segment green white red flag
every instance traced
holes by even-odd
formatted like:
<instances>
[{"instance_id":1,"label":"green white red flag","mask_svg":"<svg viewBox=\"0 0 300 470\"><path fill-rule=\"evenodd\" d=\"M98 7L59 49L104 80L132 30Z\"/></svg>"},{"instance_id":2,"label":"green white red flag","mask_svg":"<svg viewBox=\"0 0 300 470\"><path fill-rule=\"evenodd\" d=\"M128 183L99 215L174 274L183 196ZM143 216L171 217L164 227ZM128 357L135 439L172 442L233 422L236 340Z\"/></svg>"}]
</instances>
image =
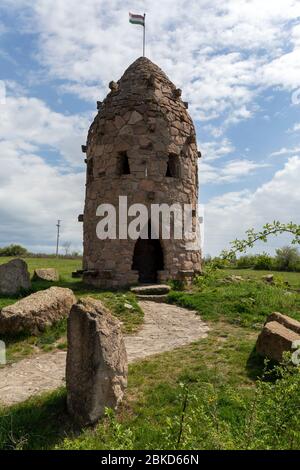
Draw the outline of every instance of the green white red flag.
<instances>
[{"instance_id":1,"label":"green white red flag","mask_svg":"<svg viewBox=\"0 0 300 470\"><path fill-rule=\"evenodd\" d=\"M140 25L145 26L145 17L142 15L129 13L129 22L133 24L137 24Z\"/></svg>"}]
</instances>

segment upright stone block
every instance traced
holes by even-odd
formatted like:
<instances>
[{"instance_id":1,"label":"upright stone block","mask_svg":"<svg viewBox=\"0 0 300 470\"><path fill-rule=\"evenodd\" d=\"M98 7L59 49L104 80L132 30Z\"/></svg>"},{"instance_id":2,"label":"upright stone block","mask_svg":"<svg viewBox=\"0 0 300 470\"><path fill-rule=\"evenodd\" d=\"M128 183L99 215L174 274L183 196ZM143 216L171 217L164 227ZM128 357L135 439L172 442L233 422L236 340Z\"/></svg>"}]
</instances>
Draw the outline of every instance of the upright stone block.
<instances>
[{"instance_id":1,"label":"upright stone block","mask_svg":"<svg viewBox=\"0 0 300 470\"><path fill-rule=\"evenodd\" d=\"M101 301L90 298L80 300L72 309L68 321L68 347L66 373L67 397L68 410L75 420L82 425L90 425L95 423L105 414L105 408L116 408L122 400L127 382L128 367L127 362L127 355L119 321L110 314Z\"/></svg>"},{"instance_id":2,"label":"upright stone block","mask_svg":"<svg viewBox=\"0 0 300 470\"><path fill-rule=\"evenodd\" d=\"M13 295L17 294L21 290L27 290L31 288L30 276L26 262L21 259L14 259L0 266L0 294L7 295Z\"/></svg>"}]
</instances>

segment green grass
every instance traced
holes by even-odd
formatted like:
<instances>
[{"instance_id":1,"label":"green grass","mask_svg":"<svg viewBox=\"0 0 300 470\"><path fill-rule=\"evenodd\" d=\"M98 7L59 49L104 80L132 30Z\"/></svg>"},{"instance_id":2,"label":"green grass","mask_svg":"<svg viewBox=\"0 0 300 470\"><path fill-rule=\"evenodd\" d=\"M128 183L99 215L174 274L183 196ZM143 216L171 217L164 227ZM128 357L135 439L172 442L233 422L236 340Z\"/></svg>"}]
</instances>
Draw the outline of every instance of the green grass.
<instances>
[{"instance_id":1,"label":"green grass","mask_svg":"<svg viewBox=\"0 0 300 470\"><path fill-rule=\"evenodd\" d=\"M24 258L32 276L34 269L41 268L56 268L60 275L60 282L32 281L32 288L30 292L23 292L19 295L14 297L0 296L0 309L15 302L25 296L31 293L46 289L52 286L58 286L72 289L77 298L89 296L103 301L112 312L122 323L122 329L124 333L129 334L133 333L138 330L143 322L143 313L138 305L134 294L126 290L116 292L100 290L84 284L81 279L73 279L71 273L74 271L81 268L81 261L77 259L49 258ZM44 332L37 336L19 335L15 337L5 335L0 338L6 343L7 349L7 360L9 363L17 361L31 354L46 351L57 349L64 349L67 347L66 336L66 320L64 319L50 327ZM7 262L12 258L0 257L0 264Z\"/></svg>"},{"instance_id":2,"label":"green grass","mask_svg":"<svg viewBox=\"0 0 300 470\"><path fill-rule=\"evenodd\" d=\"M295 288L300 289L300 273L292 272L268 271L264 271L249 269L226 269L221 273L228 275L239 275L247 278L260 280L267 275L273 274L275 279L279 281L288 282L291 286Z\"/></svg>"},{"instance_id":3,"label":"green grass","mask_svg":"<svg viewBox=\"0 0 300 470\"><path fill-rule=\"evenodd\" d=\"M118 413L118 422L133 433L133 449L160 448L163 432L167 418L179 412L182 403L178 399L183 381L194 385L199 382L214 382L219 390L226 385L243 388L243 393L246 398L252 396L254 389L254 378L261 372L262 360L252 355L255 337L251 331L226 324L220 323L215 325L208 338L183 348L141 361L129 367L129 383L125 400ZM106 420L94 429L80 430L73 426L66 412L65 403L65 390L61 389L53 393L30 399L25 403L0 411L0 448L5 449L13 448L34 449L60 448L89 449L116 449L116 431ZM230 421L234 422L238 418L239 409L235 407L231 410L228 404L224 401L219 405ZM125 448L126 442L120 443L120 449Z\"/></svg>"},{"instance_id":4,"label":"green grass","mask_svg":"<svg viewBox=\"0 0 300 470\"><path fill-rule=\"evenodd\" d=\"M250 327L256 329L260 329L267 316L274 311L278 311L294 318L300 320L300 298L299 293L287 291L281 284L273 286L261 281L257 276L253 276L251 280L235 283L228 283L224 282L224 278L231 274L226 270L218 273L217 277L200 290L195 288L189 292L173 291L169 294L169 301L184 307L197 310L201 315L203 319L212 321L225 320L233 324ZM248 270L240 270L238 275L248 276ZM300 273L295 275L300 277ZM237 275L236 270L233 273Z\"/></svg>"},{"instance_id":5,"label":"green grass","mask_svg":"<svg viewBox=\"0 0 300 470\"><path fill-rule=\"evenodd\" d=\"M235 445L245 446L246 438L240 443L240 436L244 436L246 415L251 408L257 388L256 381L263 371L263 361L255 352L254 348L258 333L267 315L274 311L280 311L300 320L300 293L288 292L282 281L272 287L259 279L266 273L246 270L225 270L208 280L204 286L191 288L188 292L172 291L169 296L171 302L196 310L211 328L207 338L182 348L137 362L129 367L129 382L124 401L115 418L107 416L95 428L78 429L72 422L66 411L66 389L60 389L52 393L33 398L24 403L12 407L0 409L0 449L167 449L172 447L166 435L170 425L176 428L176 420L182 410L182 383L186 384L189 390L197 392L197 406L204 409L204 414L190 429L196 440L184 448L231 448ZM83 286L80 280L71 279L66 269L67 260L64 266L64 274L59 284L73 289L77 296L92 295L103 300L124 323L125 329L133 331L139 327L142 317L133 294L126 292L100 292ZM58 324L38 337L19 340L8 347L38 349L67 346L64 342L65 325ZM267 398L265 409L260 409L261 417L270 406L271 417L266 419L266 432L270 420L277 417L277 408L272 409L275 393ZM299 274L289 273L279 273L296 288L299 284ZM237 283L223 282L230 273L252 279ZM271 440L264 444L261 448L274 448ZM47 286L34 283L33 288L37 290ZM204 432L211 425L209 440ZM295 433L299 431L299 421L296 421ZM134 309L126 309L127 302L132 305ZM290 410L291 403L286 401L286 409ZM284 443L281 448L289 448L289 443ZM287 387L287 393L294 387ZM262 436L266 434L263 425ZM198 393L203 386L203 393Z\"/></svg>"}]
</instances>

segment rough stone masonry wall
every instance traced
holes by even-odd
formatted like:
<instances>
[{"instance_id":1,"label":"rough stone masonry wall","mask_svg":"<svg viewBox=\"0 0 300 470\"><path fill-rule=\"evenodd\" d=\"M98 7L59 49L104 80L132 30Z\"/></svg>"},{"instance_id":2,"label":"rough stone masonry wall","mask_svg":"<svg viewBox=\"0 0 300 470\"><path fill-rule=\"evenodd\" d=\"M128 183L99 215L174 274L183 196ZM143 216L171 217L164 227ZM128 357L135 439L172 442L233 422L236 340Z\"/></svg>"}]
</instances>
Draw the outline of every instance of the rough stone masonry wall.
<instances>
[{"instance_id":1,"label":"rough stone masonry wall","mask_svg":"<svg viewBox=\"0 0 300 470\"><path fill-rule=\"evenodd\" d=\"M176 202L183 204L191 204L196 208L198 192L198 171L197 162L198 156L194 125L180 96L182 92L176 88L159 68L146 58L140 58L130 66L119 81L110 83L110 92L103 103L99 104L99 111L89 131L87 143L87 172L86 199L84 215L84 270L89 270L84 276L85 281L100 287L118 287L138 282L138 273L131 270L135 240L99 240L96 235L96 226L100 219L96 215L96 208L103 203L109 203L118 207L119 195L128 195L128 205L135 203L143 203L149 207L153 203L160 203L172 204ZM199 271L201 267L201 255L199 251L187 251L185 240L161 240L164 256L164 271L159 272L158 280L177 279L191 271ZM130 168L130 174L120 175L119 168L122 152L126 152ZM168 159L173 159L178 170L177 177L166 177Z\"/></svg>"}]
</instances>

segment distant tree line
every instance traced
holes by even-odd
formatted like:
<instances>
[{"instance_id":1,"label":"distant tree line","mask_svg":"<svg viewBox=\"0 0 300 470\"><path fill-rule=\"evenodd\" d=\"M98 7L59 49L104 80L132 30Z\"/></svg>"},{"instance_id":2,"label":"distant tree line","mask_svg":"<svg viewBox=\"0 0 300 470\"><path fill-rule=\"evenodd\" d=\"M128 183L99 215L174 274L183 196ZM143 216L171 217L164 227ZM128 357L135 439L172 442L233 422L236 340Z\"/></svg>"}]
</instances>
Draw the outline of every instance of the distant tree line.
<instances>
[{"instance_id":1,"label":"distant tree line","mask_svg":"<svg viewBox=\"0 0 300 470\"><path fill-rule=\"evenodd\" d=\"M280 271L300 272L300 252L295 246L285 246L276 250L276 254L272 256L266 253L250 255L243 255L238 258L235 256L231 257L230 260L219 257L213 258L208 256L204 259L205 263L209 263L213 262L216 267L222 268L229 267L239 269L271 270Z\"/></svg>"},{"instance_id":2,"label":"distant tree line","mask_svg":"<svg viewBox=\"0 0 300 470\"><path fill-rule=\"evenodd\" d=\"M24 257L47 258L51 258L56 256L55 254L39 253L33 253L29 252L26 248L20 245L16 244L12 244L5 247L0 248L0 257ZM70 258L70 259L75 258L81 257L81 253L74 251L70 253L70 243L64 245L65 255L59 255L59 257Z\"/></svg>"}]
</instances>

